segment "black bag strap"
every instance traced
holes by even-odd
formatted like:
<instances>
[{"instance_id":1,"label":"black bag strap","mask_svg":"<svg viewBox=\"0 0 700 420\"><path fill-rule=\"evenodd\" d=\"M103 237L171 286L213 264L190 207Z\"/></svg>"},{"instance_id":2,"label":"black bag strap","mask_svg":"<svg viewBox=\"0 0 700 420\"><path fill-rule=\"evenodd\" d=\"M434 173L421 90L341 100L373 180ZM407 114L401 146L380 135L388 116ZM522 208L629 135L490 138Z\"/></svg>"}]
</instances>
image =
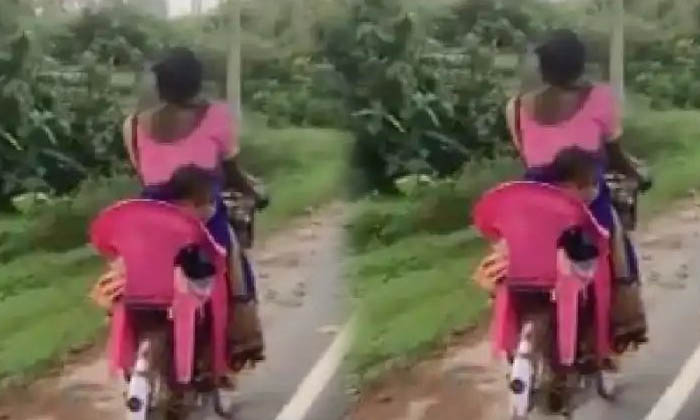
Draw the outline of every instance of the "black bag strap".
<instances>
[{"instance_id":1,"label":"black bag strap","mask_svg":"<svg viewBox=\"0 0 700 420\"><path fill-rule=\"evenodd\" d=\"M514 104L514 119L515 141L517 146L519 150L522 150L522 123L521 116L522 100L522 96L518 95L515 99Z\"/></svg>"},{"instance_id":2,"label":"black bag strap","mask_svg":"<svg viewBox=\"0 0 700 420\"><path fill-rule=\"evenodd\" d=\"M514 100L513 110L514 132L514 142L516 146L518 154L521 160L525 163L525 160L523 154L523 147L522 124L522 95L519 94Z\"/></svg>"},{"instance_id":3,"label":"black bag strap","mask_svg":"<svg viewBox=\"0 0 700 420\"><path fill-rule=\"evenodd\" d=\"M131 147L131 152L134 163L134 168L137 176L143 185L143 180L141 172L140 163L140 150L138 142L138 114L135 113L131 119L131 137L130 141Z\"/></svg>"}]
</instances>

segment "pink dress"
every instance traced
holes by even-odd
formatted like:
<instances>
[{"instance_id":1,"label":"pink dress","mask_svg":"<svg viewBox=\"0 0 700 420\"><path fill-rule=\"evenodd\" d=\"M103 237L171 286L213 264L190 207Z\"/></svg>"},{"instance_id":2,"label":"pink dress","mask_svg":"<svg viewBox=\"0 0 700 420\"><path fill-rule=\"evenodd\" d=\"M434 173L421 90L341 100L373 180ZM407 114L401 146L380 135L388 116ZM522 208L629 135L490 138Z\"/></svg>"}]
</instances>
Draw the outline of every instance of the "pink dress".
<instances>
[{"instance_id":1,"label":"pink dress","mask_svg":"<svg viewBox=\"0 0 700 420\"><path fill-rule=\"evenodd\" d=\"M543 124L537 121L524 109L519 110L520 115L519 146L523 158L529 168L541 167L552 162L557 154L563 149L576 146L588 151L595 152L601 151L606 140L614 138L618 129L615 125L619 118L615 96L613 91L608 85L598 84L593 87L579 111L570 118L557 124Z\"/></svg>"},{"instance_id":2,"label":"pink dress","mask_svg":"<svg viewBox=\"0 0 700 420\"><path fill-rule=\"evenodd\" d=\"M132 144L132 157L145 186L142 196L150 199L170 201L169 192L162 187L178 168L188 165L192 165L218 172L224 159L236 155L238 151L237 134L232 115L226 103L214 103L209 106L198 125L190 134L173 142L166 143L160 142L153 138L149 132L138 124L136 128L136 144ZM207 223L207 228L216 241L229 250L232 239L229 229L226 210L221 197L217 197L216 213ZM220 191L223 185L215 185L215 191Z\"/></svg>"},{"instance_id":3,"label":"pink dress","mask_svg":"<svg viewBox=\"0 0 700 420\"><path fill-rule=\"evenodd\" d=\"M597 221L610 231L613 227L610 192L603 178L605 168L604 151L605 142L617 136L619 116L614 92L608 85L599 84L592 87L579 110L571 118L556 124L543 124L534 119L525 109L519 109L519 129L515 139L519 144L520 153L527 166L525 178L531 181L551 183L551 176L547 166L552 163L558 153L564 149L572 147L577 147L600 154L599 174L600 182L600 194L589 206Z\"/></svg>"},{"instance_id":4,"label":"pink dress","mask_svg":"<svg viewBox=\"0 0 700 420\"><path fill-rule=\"evenodd\" d=\"M179 168L186 165L194 165L207 169L218 170L223 159L234 154L238 149L236 128L228 105L224 103L214 103L209 106L198 126L188 135L176 141L166 143L155 140L150 133L139 124L136 128L137 140L135 152L138 170L146 186L161 184L169 180L173 173Z\"/></svg>"}]
</instances>

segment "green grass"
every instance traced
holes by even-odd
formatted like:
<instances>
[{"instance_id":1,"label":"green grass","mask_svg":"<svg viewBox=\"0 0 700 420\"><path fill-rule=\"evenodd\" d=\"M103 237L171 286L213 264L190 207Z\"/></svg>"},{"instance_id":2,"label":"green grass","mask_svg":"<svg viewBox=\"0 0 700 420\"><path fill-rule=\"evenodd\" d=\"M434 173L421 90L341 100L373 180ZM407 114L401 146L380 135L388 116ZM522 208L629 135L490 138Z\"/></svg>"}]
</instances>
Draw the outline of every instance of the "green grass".
<instances>
[{"instance_id":1,"label":"green grass","mask_svg":"<svg viewBox=\"0 0 700 420\"><path fill-rule=\"evenodd\" d=\"M359 318L357 337L349 355L350 370L358 377L360 384L366 384L394 366L404 365L427 354L442 342L451 331L478 323L487 307L485 296L471 284L471 274L475 264L484 252L484 244L468 226L470 210L476 198L487 188L501 181L514 178L518 172L515 160L472 164L453 182L442 182L402 197L374 197L358 204L349 232L352 247L357 253L348 260L347 271ZM643 217L649 217L667 208L672 201L688 195L689 190L700 187L700 111L653 112L640 107L626 120L625 148L648 161L655 179L654 187L641 201Z\"/></svg>"},{"instance_id":2,"label":"green grass","mask_svg":"<svg viewBox=\"0 0 700 420\"><path fill-rule=\"evenodd\" d=\"M23 381L42 371L69 350L90 343L103 324L104 315L87 300L86 292L99 273L102 265L89 248L80 248L64 253L36 253L28 254L0 267L0 383L6 380Z\"/></svg>"},{"instance_id":3,"label":"green grass","mask_svg":"<svg viewBox=\"0 0 700 420\"><path fill-rule=\"evenodd\" d=\"M661 112L641 111L627 121L624 146L649 162L654 179L654 188L647 194L642 197L641 206L642 215L648 217L668 208L669 203L676 199L688 196L690 190L700 188L700 118L700 111L667 111Z\"/></svg>"},{"instance_id":4,"label":"green grass","mask_svg":"<svg viewBox=\"0 0 700 420\"><path fill-rule=\"evenodd\" d=\"M24 215L6 216L0 219L0 238L5 231L5 240L0 242L0 261L8 261L31 252L64 252L81 246L87 241L87 230L90 222L100 210L117 200L134 196L138 191L138 184L132 177L125 175L108 178L99 178L86 180L74 194L54 200L48 204L31 209Z\"/></svg>"},{"instance_id":5,"label":"green grass","mask_svg":"<svg viewBox=\"0 0 700 420\"><path fill-rule=\"evenodd\" d=\"M360 383L366 383L376 378L388 368L399 365L406 365L432 348L455 328L473 325L486 307L485 295L467 280L470 273L484 245L472 230L466 229L449 234L420 234L400 240L387 247L352 257L348 260L349 274L354 295L358 298L357 307L358 319L357 334L348 359L351 371L358 375Z\"/></svg>"}]
</instances>

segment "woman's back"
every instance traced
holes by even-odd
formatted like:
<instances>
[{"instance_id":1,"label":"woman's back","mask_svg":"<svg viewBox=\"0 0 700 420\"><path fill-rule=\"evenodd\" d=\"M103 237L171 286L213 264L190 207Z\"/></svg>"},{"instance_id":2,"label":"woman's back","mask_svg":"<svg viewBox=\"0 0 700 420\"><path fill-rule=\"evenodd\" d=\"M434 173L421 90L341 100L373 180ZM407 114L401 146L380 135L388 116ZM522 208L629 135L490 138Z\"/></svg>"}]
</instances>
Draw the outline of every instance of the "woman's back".
<instances>
[{"instance_id":1,"label":"woman's back","mask_svg":"<svg viewBox=\"0 0 700 420\"><path fill-rule=\"evenodd\" d=\"M600 152L606 140L616 137L616 123L618 119L613 91L606 85L601 84L581 89L577 95L559 98L555 97L547 97L545 93L526 95L522 101L516 100L514 105L516 140L522 156L529 168L549 165L561 150L575 146L591 152Z\"/></svg>"},{"instance_id":2,"label":"woman's back","mask_svg":"<svg viewBox=\"0 0 700 420\"><path fill-rule=\"evenodd\" d=\"M173 111L159 108L141 113L138 117L136 127L132 129L132 144L129 145L132 152L132 156L145 185L155 185L165 183L179 167L193 165L218 172L223 159L230 155L235 145L233 141L236 137L229 109L225 103L213 103L208 105Z\"/></svg>"}]
</instances>

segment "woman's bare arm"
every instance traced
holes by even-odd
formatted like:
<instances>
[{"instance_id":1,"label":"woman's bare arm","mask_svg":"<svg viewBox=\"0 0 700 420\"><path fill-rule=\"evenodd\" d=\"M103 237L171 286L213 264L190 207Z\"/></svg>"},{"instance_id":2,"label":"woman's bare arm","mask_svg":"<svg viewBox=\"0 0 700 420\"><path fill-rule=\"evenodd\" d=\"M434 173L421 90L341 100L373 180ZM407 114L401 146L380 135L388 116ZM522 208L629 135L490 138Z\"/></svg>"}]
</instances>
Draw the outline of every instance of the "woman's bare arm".
<instances>
[{"instance_id":1,"label":"woman's bare arm","mask_svg":"<svg viewBox=\"0 0 700 420\"><path fill-rule=\"evenodd\" d=\"M628 154L624 152L621 143L623 132L621 115L618 103L614 99L610 110L611 116L607 130L607 138L605 142L605 149L608 160L608 164L609 168L622 174L639 181L643 181L643 178L638 169L638 167Z\"/></svg>"},{"instance_id":2,"label":"woman's bare arm","mask_svg":"<svg viewBox=\"0 0 700 420\"><path fill-rule=\"evenodd\" d=\"M606 142L606 152L608 160L608 164L609 168L624 175L639 181L643 181L643 178L638 169L637 165L635 165L631 158L623 150L619 141Z\"/></svg>"},{"instance_id":3,"label":"woman's bare arm","mask_svg":"<svg viewBox=\"0 0 700 420\"><path fill-rule=\"evenodd\" d=\"M254 187L255 183L253 179L241 168L237 157L230 157L223 161L223 168L226 181L226 187L234 189L248 195L256 196L256 192Z\"/></svg>"}]
</instances>

